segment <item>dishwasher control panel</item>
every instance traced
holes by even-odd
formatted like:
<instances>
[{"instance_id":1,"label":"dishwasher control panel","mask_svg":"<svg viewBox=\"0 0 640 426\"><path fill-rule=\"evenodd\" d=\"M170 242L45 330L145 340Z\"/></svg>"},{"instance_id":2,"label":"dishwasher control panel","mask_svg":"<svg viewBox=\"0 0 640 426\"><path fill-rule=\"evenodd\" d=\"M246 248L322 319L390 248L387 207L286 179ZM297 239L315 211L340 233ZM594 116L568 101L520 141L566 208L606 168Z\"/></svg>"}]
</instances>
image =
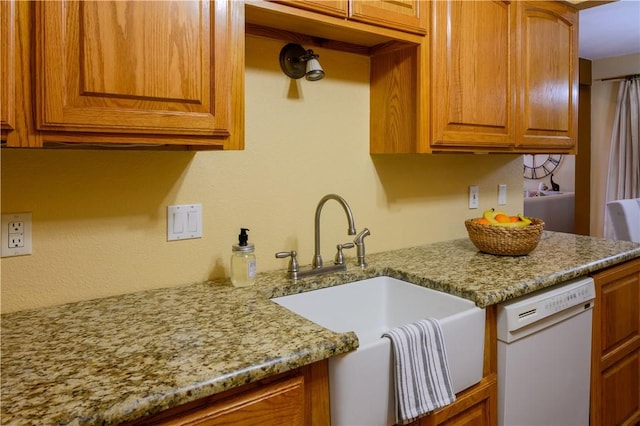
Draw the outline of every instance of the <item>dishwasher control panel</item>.
<instances>
[{"instance_id":1,"label":"dishwasher control panel","mask_svg":"<svg viewBox=\"0 0 640 426\"><path fill-rule=\"evenodd\" d=\"M569 308L576 305L593 300L595 297L595 290L594 286L583 285L576 288L571 288L560 294L545 299L541 304L542 314L549 315Z\"/></svg>"},{"instance_id":2,"label":"dishwasher control panel","mask_svg":"<svg viewBox=\"0 0 640 426\"><path fill-rule=\"evenodd\" d=\"M534 329L540 329L546 327L545 322L558 321L562 319L592 308L595 297L595 286L592 278L582 277L542 290L518 298L498 305L497 316L498 338L504 341L511 340L518 333L527 333L527 328Z\"/></svg>"}]
</instances>

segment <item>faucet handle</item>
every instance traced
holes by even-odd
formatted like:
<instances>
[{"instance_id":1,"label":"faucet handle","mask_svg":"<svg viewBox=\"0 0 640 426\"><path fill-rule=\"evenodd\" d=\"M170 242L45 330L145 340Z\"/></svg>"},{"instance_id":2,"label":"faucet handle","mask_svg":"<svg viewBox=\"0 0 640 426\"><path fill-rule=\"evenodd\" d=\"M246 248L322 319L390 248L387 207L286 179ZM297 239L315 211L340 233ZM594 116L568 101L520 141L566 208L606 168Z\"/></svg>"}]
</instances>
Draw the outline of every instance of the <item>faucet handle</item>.
<instances>
[{"instance_id":1,"label":"faucet handle","mask_svg":"<svg viewBox=\"0 0 640 426\"><path fill-rule=\"evenodd\" d=\"M334 260L334 264L337 265L342 265L344 264L344 260L343 249L346 249L353 248L356 244L348 242L350 243L337 244L336 249L337 247L337 252Z\"/></svg>"},{"instance_id":2,"label":"faucet handle","mask_svg":"<svg viewBox=\"0 0 640 426\"><path fill-rule=\"evenodd\" d=\"M367 265L365 258L365 247L364 238L371 235L369 228L364 228L354 239L353 241L357 247L357 252L358 266L366 267Z\"/></svg>"},{"instance_id":3,"label":"faucet handle","mask_svg":"<svg viewBox=\"0 0 640 426\"><path fill-rule=\"evenodd\" d=\"M276 258L282 258L291 257L288 267L287 272L290 274L291 278L296 279L299 271L299 265L297 259L297 251L291 251L289 252L277 252L275 255Z\"/></svg>"}]
</instances>

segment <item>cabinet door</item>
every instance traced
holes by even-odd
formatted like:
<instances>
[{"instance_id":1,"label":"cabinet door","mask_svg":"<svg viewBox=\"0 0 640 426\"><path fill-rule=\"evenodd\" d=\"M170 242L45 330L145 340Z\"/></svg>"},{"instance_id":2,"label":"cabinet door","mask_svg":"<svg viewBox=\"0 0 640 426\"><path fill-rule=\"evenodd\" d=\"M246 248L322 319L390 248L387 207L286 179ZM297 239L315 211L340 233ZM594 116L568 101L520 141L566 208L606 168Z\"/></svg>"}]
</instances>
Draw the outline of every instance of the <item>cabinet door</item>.
<instances>
[{"instance_id":1,"label":"cabinet door","mask_svg":"<svg viewBox=\"0 0 640 426\"><path fill-rule=\"evenodd\" d=\"M428 21L428 2L419 0L351 0L351 5L350 18L360 21L399 30L421 34L426 34Z\"/></svg>"},{"instance_id":2,"label":"cabinet door","mask_svg":"<svg viewBox=\"0 0 640 426\"><path fill-rule=\"evenodd\" d=\"M232 82L229 25L230 5L226 0L213 1L71 1L37 2L35 15L36 35L36 109L38 129L73 132L105 132L121 134L134 133L177 135L226 136L230 133L230 93Z\"/></svg>"},{"instance_id":3,"label":"cabinet door","mask_svg":"<svg viewBox=\"0 0 640 426\"><path fill-rule=\"evenodd\" d=\"M5 130L13 130L15 127L15 59L15 1L2 1L0 4L0 40L4 41L0 54L0 128L4 137Z\"/></svg>"},{"instance_id":4,"label":"cabinet door","mask_svg":"<svg viewBox=\"0 0 640 426\"><path fill-rule=\"evenodd\" d=\"M323 426L330 426L328 358L289 372L227 390L221 393L202 398L143 418L123 423L122 426L252 426L300 426L304 425Z\"/></svg>"},{"instance_id":5,"label":"cabinet door","mask_svg":"<svg viewBox=\"0 0 640 426\"><path fill-rule=\"evenodd\" d=\"M519 146L536 148L565 149L574 147L577 133L578 91L578 40L577 11L559 2L533 1L531 2L517 2L519 27L518 36L518 68L517 72L518 92L517 112L518 121L516 134Z\"/></svg>"},{"instance_id":6,"label":"cabinet door","mask_svg":"<svg viewBox=\"0 0 640 426\"><path fill-rule=\"evenodd\" d=\"M486 377L478 384L460 393L454 403L437 410L415 422L415 426L492 426L497 424L497 376L494 374Z\"/></svg>"},{"instance_id":7,"label":"cabinet door","mask_svg":"<svg viewBox=\"0 0 640 426\"><path fill-rule=\"evenodd\" d=\"M514 114L515 110L513 89L514 65L514 43L515 7L511 2L495 1L472 2L454 0L432 2L432 57L431 82L432 148L447 147L451 148L478 147L492 150L514 146Z\"/></svg>"},{"instance_id":8,"label":"cabinet door","mask_svg":"<svg viewBox=\"0 0 640 426\"><path fill-rule=\"evenodd\" d=\"M166 426L234 426L283 426L287 425L296 426L305 424L304 409L304 380L301 375L290 379L273 383L218 402L212 405L188 410L178 413L151 418L147 421L142 421L136 424L143 425Z\"/></svg>"},{"instance_id":9,"label":"cabinet door","mask_svg":"<svg viewBox=\"0 0 640 426\"><path fill-rule=\"evenodd\" d=\"M280 3L299 8L309 10L339 17L347 17L348 11L348 0L274 0L274 2Z\"/></svg>"},{"instance_id":10,"label":"cabinet door","mask_svg":"<svg viewBox=\"0 0 640 426\"><path fill-rule=\"evenodd\" d=\"M594 275L596 286L596 301L594 307L591 396L591 423L604 426L626 424L634 424L640 421L640 260L635 260Z\"/></svg>"}]
</instances>

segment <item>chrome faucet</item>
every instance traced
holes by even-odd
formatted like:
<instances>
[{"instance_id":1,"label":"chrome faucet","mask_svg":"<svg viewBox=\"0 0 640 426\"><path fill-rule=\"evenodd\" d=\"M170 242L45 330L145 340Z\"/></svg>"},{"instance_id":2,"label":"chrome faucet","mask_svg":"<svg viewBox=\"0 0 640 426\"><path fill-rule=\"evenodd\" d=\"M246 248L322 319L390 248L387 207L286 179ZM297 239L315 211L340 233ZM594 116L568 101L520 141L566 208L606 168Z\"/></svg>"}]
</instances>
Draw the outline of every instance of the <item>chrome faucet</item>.
<instances>
[{"instance_id":1,"label":"chrome faucet","mask_svg":"<svg viewBox=\"0 0 640 426\"><path fill-rule=\"evenodd\" d=\"M358 248L358 265L364 268L367 264L364 257L364 238L372 233L365 227L357 236L356 233L356 226L353 219L353 214L345 199L338 195L334 194L326 194L318 203L316 208L315 231L315 252L313 256L313 261L309 267L301 268L297 258L297 252L293 251L283 251L276 253L276 258L281 259L288 257L290 258L287 272L292 280L316 275L327 274L332 272L347 271L347 265L344 258L343 249L353 248L354 246ZM320 215L325 204L328 200L336 200L342 207L347 216L347 220L349 224L348 234L356 236L352 243L343 243L336 246L337 251L332 265L326 266L322 266L322 257L320 254Z\"/></svg>"},{"instance_id":2,"label":"chrome faucet","mask_svg":"<svg viewBox=\"0 0 640 426\"><path fill-rule=\"evenodd\" d=\"M328 200L332 199L338 202L343 208L347 216L349 226L348 231L348 235L356 235L356 229L352 212L346 200L340 196L335 194L327 194L318 203L315 214L315 250L312 265L314 269L319 269L323 267L323 262L320 251L320 222L321 212L324 205Z\"/></svg>"},{"instance_id":3,"label":"chrome faucet","mask_svg":"<svg viewBox=\"0 0 640 426\"><path fill-rule=\"evenodd\" d=\"M366 266L364 259L364 237L370 235L369 230L365 228L355 239L352 244L351 242L336 245L337 252L332 265L327 266L323 266L323 262L320 252L320 221L322 208L327 201L332 199L338 202L344 210L348 221L348 235L356 235L356 230L353 215L348 203L341 196L334 194L327 194L318 203L315 214L315 251L311 267L301 268L297 260L297 251L291 251L279 252L275 254L275 258L290 258L289 266L287 270L290 278L294 280L305 277L312 276L334 272L345 271L347 267L344 257L343 249L358 247L358 264L361 266Z\"/></svg>"}]
</instances>

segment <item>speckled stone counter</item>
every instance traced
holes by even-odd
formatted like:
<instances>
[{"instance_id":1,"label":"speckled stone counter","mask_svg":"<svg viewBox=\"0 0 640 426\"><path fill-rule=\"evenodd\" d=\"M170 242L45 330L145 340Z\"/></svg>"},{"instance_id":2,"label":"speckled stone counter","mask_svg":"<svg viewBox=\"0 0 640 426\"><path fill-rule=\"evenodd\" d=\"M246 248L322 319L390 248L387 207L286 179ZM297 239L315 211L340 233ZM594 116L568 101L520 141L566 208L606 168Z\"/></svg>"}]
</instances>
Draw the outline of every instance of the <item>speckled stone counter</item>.
<instances>
[{"instance_id":1,"label":"speckled stone counter","mask_svg":"<svg viewBox=\"0 0 640 426\"><path fill-rule=\"evenodd\" d=\"M374 264L386 265L385 274L472 300L480 307L485 307L572 279L640 256L640 244L624 241L615 241L577 235L544 231L538 247L527 256L495 256L479 252L467 238L378 254L370 257Z\"/></svg>"},{"instance_id":2,"label":"speckled stone counter","mask_svg":"<svg viewBox=\"0 0 640 426\"><path fill-rule=\"evenodd\" d=\"M467 238L369 255L367 269L352 267L346 272L292 282L280 271L259 274L256 285L249 288L232 288L227 279L76 303L37 310L2 315L1 356L2 390L1 423L14 425L113 424L134 419L355 349L359 345L354 333L334 333L310 322L271 302L269 298L343 283L379 275L388 275L467 298L484 307L611 266L640 256L640 245L544 231L540 246L527 257L501 257L479 253Z\"/></svg>"}]
</instances>

